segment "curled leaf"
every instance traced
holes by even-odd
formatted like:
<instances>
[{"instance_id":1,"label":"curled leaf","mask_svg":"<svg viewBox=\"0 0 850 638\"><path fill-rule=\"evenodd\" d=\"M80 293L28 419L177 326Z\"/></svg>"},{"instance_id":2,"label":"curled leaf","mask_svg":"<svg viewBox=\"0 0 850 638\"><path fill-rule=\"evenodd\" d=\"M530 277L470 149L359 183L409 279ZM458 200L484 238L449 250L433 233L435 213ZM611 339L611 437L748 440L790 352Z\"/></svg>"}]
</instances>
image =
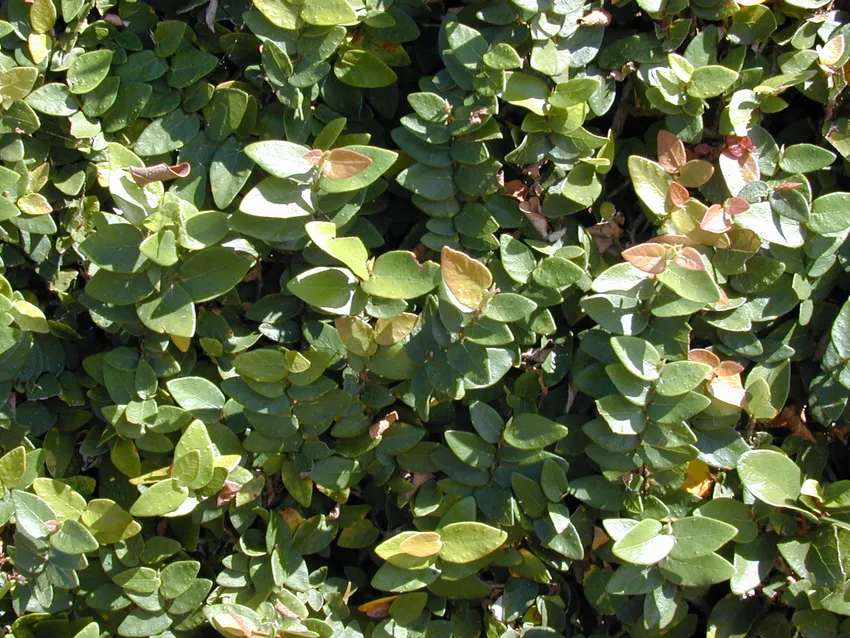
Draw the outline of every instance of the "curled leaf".
<instances>
[{"instance_id":1,"label":"curled leaf","mask_svg":"<svg viewBox=\"0 0 850 638\"><path fill-rule=\"evenodd\" d=\"M396 595L374 600L363 604L358 607L358 610L365 613L369 617L375 619L385 618L389 613L390 604L400 597Z\"/></svg>"},{"instance_id":2,"label":"curled leaf","mask_svg":"<svg viewBox=\"0 0 850 638\"><path fill-rule=\"evenodd\" d=\"M398 420L399 416L396 411L392 411L374 423L369 429L370 438L374 440L379 437L390 428L390 426Z\"/></svg>"},{"instance_id":3,"label":"curled leaf","mask_svg":"<svg viewBox=\"0 0 850 638\"><path fill-rule=\"evenodd\" d=\"M189 176L191 172L191 165L187 162L183 162L172 166L162 163L148 167L128 167L127 169L133 177L138 186L142 187L150 183L168 181Z\"/></svg>"}]
</instances>

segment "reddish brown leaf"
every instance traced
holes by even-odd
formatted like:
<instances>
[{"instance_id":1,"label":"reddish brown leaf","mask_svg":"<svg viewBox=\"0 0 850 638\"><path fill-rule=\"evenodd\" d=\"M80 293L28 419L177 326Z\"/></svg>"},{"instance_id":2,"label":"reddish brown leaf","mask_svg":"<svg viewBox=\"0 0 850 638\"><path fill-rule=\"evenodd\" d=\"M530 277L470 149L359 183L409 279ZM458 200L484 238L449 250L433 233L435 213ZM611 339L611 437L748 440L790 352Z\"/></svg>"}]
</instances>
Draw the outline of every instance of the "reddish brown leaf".
<instances>
[{"instance_id":1,"label":"reddish brown leaf","mask_svg":"<svg viewBox=\"0 0 850 638\"><path fill-rule=\"evenodd\" d=\"M744 199L740 197L732 197L726 202L725 209L730 216L733 216L747 211L750 207L749 203Z\"/></svg>"},{"instance_id":2,"label":"reddish brown leaf","mask_svg":"<svg viewBox=\"0 0 850 638\"><path fill-rule=\"evenodd\" d=\"M687 162L685 146L682 141L674 134L665 130L659 130L657 138L658 161L668 173L675 174Z\"/></svg>"},{"instance_id":3,"label":"reddish brown leaf","mask_svg":"<svg viewBox=\"0 0 850 638\"><path fill-rule=\"evenodd\" d=\"M707 376L713 376L713 370L717 368L720 364L720 360L718 356L709 350L703 349L693 349L688 352L688 360L706 364L712 367L712 372Z\"/></svg>"},{"instance_id":4,"label":"reddish brown leaf","mask_svg":"<svg viewBox=\"0 0 850 638\"><path fill-rule=\"evenodd\" d=\"M324 153L321 149L313 149L304 155L303 159L314 166L319 166L322 161Z\"/></svg>"},{"instance_id":5,"label":"reddish brown leaf","mask_svg":"<svg viewBox=\"0 0 850 638\"><path fill-rule=\"evenodd\" d=\"M735 361L727 360L715 367L715 374L718 376L732 376L737 375L743 372L745 368L740 364Z\"/></svg>"},{"instance_id":6,"label":"reddish brown leaf","mask_svg":"<svg viewBox=\"0 0 850 638\"><path fill-rule=\"evenodd\" d=\"M677 265L685 269L695 271L701 271L705 270L705 265L699 252L695 249L691 247L683 247L675 256L674 260Z\"/></svg>"},{"instance_id":7,"label":"reddish brown leaf","mask_svg":"<svg viewBox=\"0 0 850 638\"><path fill-rule=\"evenodd\" d=\"M352 177L364 171L372 162L371 158L352 150L343 148L337 148L326 152L323 157L323 161L321 165L323 174L332 179L343 179Z\"/></svg>"},{"instance_id":8,"label":"reddish brown leaf","mask_svg":"<svg viewBox=\"0 0 850 638\"><path fill-rule=\"evenodd\" d=\"M689 238L685 236L675 235L661 235L647 241L647 243L652 243L661 244L669 246L693 246L694 242Z\"/></svg>"},{"instance_id":9,"label":"reddish brown leaf","mask_svg":"<svg viewBox=\"0 0 850 638\"><path fill-rule=\"evenodd\" d=\"M714 204L706 211L700 223L700 228L705 231L717 234L724 234L732 228L731 218L723 208L719 204Z\"/></svg>"},{"instance_id":10,"label":"reddish brown leaf","mask_svg":"<svg viewBox=\"0 0 850 638\"><path fill-rule=\"evenodd\" d=\"M675 207L680 208L690 199L690 194L687 188L675 181L671 183L668 193L670 200Z\"/></svg>"},{"instance_id":11,"label":"reddish brown leaf","mask_svg":"<svg viewBox=\"0 0 850 638\"><path fill-rule=\"evenodd\" d=\"M667 262L667 249L663 246L659 244L649 243L645 243L626 249L621 253L623 258L632 265L642 271L653 274L657 274L665 270Z\"/></svg>"},{"instance_id":12,"label":"reddish brown leaf","mask_svg":"<svg viewBox=\"0 0 850 638\"><path fill-rule=\"evenodd\" d=\"M187 161L173 166L162 163L149 167L129 167L127 170L133 177L138 186L142 187L149 183L166 181L188 177L191 172L191 166Z\"/></svg>"}]
</instances>

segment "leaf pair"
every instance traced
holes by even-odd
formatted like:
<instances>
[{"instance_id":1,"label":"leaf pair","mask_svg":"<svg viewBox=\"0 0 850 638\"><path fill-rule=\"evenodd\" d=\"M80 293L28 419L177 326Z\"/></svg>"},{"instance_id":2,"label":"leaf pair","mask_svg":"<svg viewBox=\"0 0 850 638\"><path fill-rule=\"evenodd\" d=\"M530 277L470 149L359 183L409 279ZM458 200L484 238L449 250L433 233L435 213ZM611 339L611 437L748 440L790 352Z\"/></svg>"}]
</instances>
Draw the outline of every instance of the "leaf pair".
<instances>
[{"instance_id":1,"label":"leaf pair","mask_svg":"<svg viewBox=\"0 0 850 638\"><path fill-rule=\"evenodd\" d=\"M665 130L659 130L657 139L658 160L662 167L677 181L673 182L684 190L688 188L697 188L707 183L714 173L714 168L709 162L699 159L689 159L687 150L683 142L674 134Z\"/></svg>"},{"instance_id":2,"label":"leaf pair","mask_svg":"<svg viewBox=\"0 0 850 638\"><path fill-rule=\"evenodd\" d=\"M734 216L747 211L750 207L749 203L741 197L732 197L723 205L715 204L708 208L703 217L700 223L700 228L708 232L718 234L722 234L731 230Z\"/></svg>"},{"instance_id":3,"label":"leaf pair","mask_svg":"<svg viewBox=\"0 0 850 638\"><path fill-rule=\"evenodd\" d=\"M743 407L746 402L746 391L743 386L740 374L745 368L733 360L721 361L720 358L711 351L703 349L693 349L688 352L688 360L706 364L712 367L706 378L709 382L709 392L717 399L725 403L739 407Z\"/></svg>"},{"instance_id":4,"label":"leaf pair","mask_svg":"<svg viewBox=\"0 0 850 638\"><path fill-rule=\"evenodd\" d=\"M700 253L690 245L691 241L685 237L677 236L661 236L642 244L626 249L621 253L623 258L632 265L642 271L652 274L658 274L666 270L668 263L671 259L679 266L687 270L702 271L706 269Z\"/></svg>"}]
</instances>

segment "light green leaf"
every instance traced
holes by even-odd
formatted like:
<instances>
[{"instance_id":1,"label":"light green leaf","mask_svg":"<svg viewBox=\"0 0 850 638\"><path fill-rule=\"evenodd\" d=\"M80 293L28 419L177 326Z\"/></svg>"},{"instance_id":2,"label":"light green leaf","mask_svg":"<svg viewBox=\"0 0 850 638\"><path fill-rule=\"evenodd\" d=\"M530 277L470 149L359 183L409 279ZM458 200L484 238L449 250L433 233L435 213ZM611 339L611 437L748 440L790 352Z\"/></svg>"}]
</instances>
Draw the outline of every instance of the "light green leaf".
<instances>
[{"instance_id":1,"label":"light green leaf","mask_svg":"<svg viewBox=\"0 0 850 638\"><path fill-rule=\"evenodd\" d=\"M625 562L637 565L652 565L657 563L670 553L673 548L675 541L673 536L661 533L662 525L658 521L651 519L644 519L632 528L621 538L615 542L612 548L612 553Z\"/></svg>"},{"instance_id":2,"label":"light green leaf","mask_svg":"<svg viewBox=\"0 0 850 638\"><path fill-rule=\"evenodd\" d=\"M526 450L532 450L546 447L565 437L568 431L565 426L540 415L532 413L521 413L515 415L504 431L504 441L516 448Z\"/></svg>"},{"instance_id":3,"label":"light green leaf","mask_svg":"<svg viewBox=\"0 0 850 638\"><path fill-rule=\"evenodd\" d=\"M440 529L440 537L443 544L439 554L442 560L452 563L467 563L481 559L499 548L507 538L506 532L482 523L472 522L460 522L447 525Z\"/></svg>"},{"instance_id":4,"label":"light green leaf","mask_svg":"<svg viewBox=\"0 0 850 638\"><path fill-rule=\"evenodd\" d=\"M737 471L742 483L753 495L766 503L779 507L787 506L794 507L798 506L797 500L802 486L802 478L799 466L784 454L771 450L753 450L741 455L737 465Z\"/></svg>"}]
</instances>

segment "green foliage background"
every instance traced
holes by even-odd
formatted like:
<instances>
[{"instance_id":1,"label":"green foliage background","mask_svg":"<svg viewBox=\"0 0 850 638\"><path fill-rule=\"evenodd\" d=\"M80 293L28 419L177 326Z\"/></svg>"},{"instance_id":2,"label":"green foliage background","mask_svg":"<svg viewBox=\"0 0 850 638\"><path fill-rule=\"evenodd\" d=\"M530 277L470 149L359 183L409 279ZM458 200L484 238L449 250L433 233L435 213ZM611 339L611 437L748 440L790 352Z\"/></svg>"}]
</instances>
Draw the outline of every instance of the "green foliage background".
<instances>
[{"instance_id":1,"label":"green foliage background","mask_svg":"<svg viewBox=\"0 0 850 638\"><path fill-rule=\"evenodd\" d=\"M823 637L850 635L850 456L847 449L850 388L850 196L847 192L850 131L843 94L850 55L850 16L828 0L626 0L612 4L577 0L211 0L5 0L0 8L0 274L0 611L9 636L54 638L223 636L381 638L601 636Z\"/></svg>"}]
</instances>

